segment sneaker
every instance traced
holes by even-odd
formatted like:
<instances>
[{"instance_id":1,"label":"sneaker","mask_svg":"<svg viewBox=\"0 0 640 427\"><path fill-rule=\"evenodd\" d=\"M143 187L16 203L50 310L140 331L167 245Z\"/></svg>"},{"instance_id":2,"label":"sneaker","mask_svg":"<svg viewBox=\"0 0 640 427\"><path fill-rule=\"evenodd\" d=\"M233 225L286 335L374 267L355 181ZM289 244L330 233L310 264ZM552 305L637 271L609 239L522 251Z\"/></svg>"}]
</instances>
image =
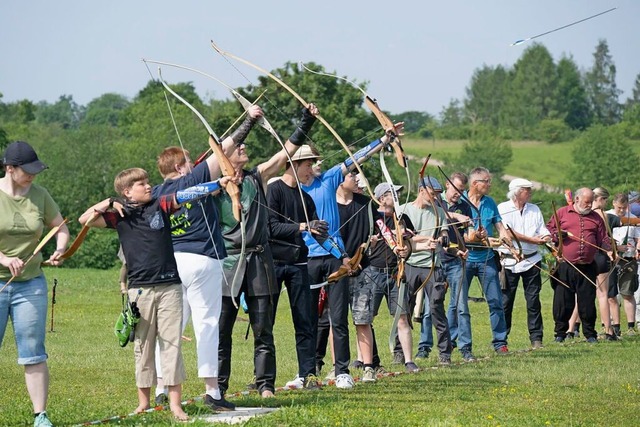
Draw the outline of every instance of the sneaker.
<instances>
[{"instance_id":1,"label":"sneaker","mask_svg":"<svg viewBox=\"0 0 640 427\"><path fill-rule=\"evenodd\" d=\"M42 411L34 420L34 427L53 427L53 425L49 419L47 415L46 411Z\"/></svg>"},{"instance_id":2,"label":"sneaker","mask_svg":"<svg viewBox=\"0 0 640 427\"><path fill-rule=\"evenodd\" d=\"M325 380L336 380L335 370L335 366L334 366L325 378Z\"/></svg>"},{"instance_id":3,"label":"sneaker","mask_svg":"<svg viewBox=\"0 0 640 427\"><path fill-rule=\"evenodd\" d=\"M374 382L377 380L375 370L371 367L365 367L364 370L361 380L363 382Z\"/></svg>"},{"instance_id":4,"label":"sneaker","mask_svg":"<svg viewBox=\"0 0 640 427\"><path fill-rule=\"evenodd\" d=\"M285 388L292 389L299 389L303 388L304 384L304 378L303 378L298 375L296 375L296 376L293 380L289 381L285 384Z\"/></svg>"},{"instance_id":5,"label":"sneaker","mask_svg":"<svg viewBox=\"0 0 640 427\"><path fill-rule=\"evenodd\" d=\"M451 365L451 356L448 354L440 354L438 359L438 363L442 366L447 366Z\"/></svg>"},{"instance_id":6,"label":"sneaker","mask_svg":"<svg viewBox=\"0 0 640 427\"><path fill-rule=\"evenodd\" d=\"M613 334L605 334L604 340L607 341L618 341L621 339L615 333Z\"/></svg>"},{"instance_id":7,"label":"sneaker","mask_svg":"<svg viewBox=\"0 0 640 427\"><path fill-rule=\"evenodd\" d=\"M162 393L156 396L155 397L155 402L156 406L165 406L169 404L169 400L167 395L164 393Z\"/></svg>"},{"instance_id":8,"label":"sneaker","mask_svg":"<svg viewBox=\"0 0 640 427\"><path fill-rule=\"evenodd\" d=\"M618 337L622 336L621 335L621 332L620 325L612 325L613 333Z\"/></svg>"},{"instance_id":9,"label":"sneaker","mask_svg":"<svg viewBox=\"0 0 640 427\"><path fill-rule=\"evenodd\" d=\"M472 350L461 350L461 354L464 361L467 362L473 362L477 360L476 358L471 351Z\"/></svg>"},{"instance_id":10,"label":"sneaker","mask_svg":"<svg viewBox=\"0 0 640 427\"><path fill-rule=\"evenodd\" d=\"M339 374L336 378L335 382L335 386L340 389L352 389L354 386L354 381L351 375L349 374Z\"/></svg>"},{"instance_id":11,"label":"sneaker","mask_svg":"<svg viewBox=\"0 0 640 427\"><path fill-rule=\"evenodd\" d=\"M638 332L633 328L628 328L627 332L626 333L627 336L633 336L637 335Z\"/></svg>"},{"instance_id":12,"label":"sneaker","mask_svg":"<svg viewBox=\"0 0 640 427\"><path fill-rule=\"evenodd\" d=\"M415 359L426 359L429 357L430 351L430 350L425 348L418 351L415 356Z\"/></svg>"},{"instance_id":13,"label":"sneaker","mask_svg":"<svg viewBox=\"0 0 640 427\"><path fill-rule=\"evenodd\" d=\"M587 343L597 343L598 341L597 337L590 337L586 339Z\"/></svg>"},{"instance_id":14,"label":"sneaker","mask_svg":"<svg viewBox=\"0 0 640 427\"><path fill-rule=\"evenodd\" d=\"M407 372L417 372L420 370L418 366L412 361L405 363L405 368Z\"/></svg>"},{"instance_id":15,"label":"sneaker","mask_svg":"<svg viewBox=\"0 0 640 427\"><path fill-rule=\"evenodd\" d=\"M400 364L404 364L404 357L403 353L399 352L395 352L393 355L392 365Z\"/></svg>"},{"instance_id":16,"label":"sneaker","mask_svg":"<svg viewBox=\"0 0 640 427\"><path fill-rule=\"evenodd\" d=\"M543 347L542 341L540 340L534 340L532 343L532 349L536 350L537 349L542 349Z\"/></svg>"},{"instance_id":17,"label":"sneaker","mask_svg":"<svg viewBox=\"0 0 640 427\"><path fill-rule=\"evenodd\" d=\"M565 337L561 336L557 336L554 338L554 342L557 343L563 343L565 341ZM569 335L566 336L569 337ZM571 337L573 337L572 334Z\"/></svg>"},{"instance_id":18,"label":"sneaker","mask_svg":"<svg viewBox=\"0 0 640 427\"><path fill-rule=\"evenodd\" d=\"M351 367L354 369L362 369L364 368L364 364L363 362L359 360L356 360L352 362Z\"/></svg>"},{"instance_id":19,"label":"sneaker","mask_svg":"<svg viewBox=\"0 0 640 427\"><path fill-rule=\"evenodd\" d=\"M303 384L303 389L308 391L319 390L321 389L321 383L317 376L313 375L309 375L304 379Z\"/></svg>"},{"instance_id":20,"label":"sneaker","mask_svg":"<svg viewBox=\"0 0 640 427\"><path fill-rule=\"evenodd\" d=\"M211 396L209 394L205 394L204 401L204 405L210 409L216 412L226 412L235 410L236 406L232 403L226 400L222 395L220 399L215 399Z\"/></svg>"},{"instance_id":21,"label":"sneaker","mask_svg":"<svg viewBox=\"0 0 640 427\"><path fill-rule=\"evenodd\" d=\"M564 342L564 340L565 338L567 339L573 339L579 337L579 335L576 331L575 333L570 331L568 331L565 337L562 337Z\"/></svg>"},{"instance_id":22,"label":"sneaker","mask_svg":"<svg viewBox=\"0 0 640 427\"><path fill-rule=\"evenodd\" d=\"M495 350L496 353L500 355L505 355L509 354L509 351L507 346L506 345L502 345Z\"/></svg>"},{"instance_id":23,"label":"sneaker","mask_svg":"<svg viewBox=\"0 0 640 427\"><path fill-rule=\"evenodd\" d=\"M254 374L254 376L251 381L251 382L247 384L247 390L251 391L252 390L257 390L256 380L256 376Z\"/></svg>"},{"instance_id":24,"label":"sneaker","mask_svg":"<svg viewBox=\"0 0 640 427\"><path fill-rule=\"evenodd\" d=\"M376 377L377 376L384 376L388 374L388 371L384 368L385 367L381 365L375 368Z\"/></svg>"}]
</instances>

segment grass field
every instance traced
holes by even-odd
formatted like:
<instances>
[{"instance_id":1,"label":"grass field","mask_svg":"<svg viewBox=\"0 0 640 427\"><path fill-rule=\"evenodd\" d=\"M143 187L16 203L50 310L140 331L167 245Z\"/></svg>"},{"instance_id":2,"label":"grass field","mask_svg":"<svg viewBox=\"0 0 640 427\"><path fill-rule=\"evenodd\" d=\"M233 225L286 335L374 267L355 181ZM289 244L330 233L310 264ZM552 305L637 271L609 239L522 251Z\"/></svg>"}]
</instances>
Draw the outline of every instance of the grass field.
<instances>
[{"instance_id":1,"label":"grass field","mask_svg":"<svg viewBox=\"0 0 640 427\"><path fill-rule=\"evenodd\" d=\"M255 395L230 398L240 406L268 406L281 408L273 414L251 420L245 425L256 426L296 425L301 426L419 426L637 426L640 407L640 378L638 360L640 337L627 337L622 342L589 344L581 340L567 344L552 344L551 289L547 283L542 294L545 326L545 349L528 351L524 303L520 292L514 314L514 329L508 342L512 355L496 356L491 349L487 304L471 303L474 344L474 353L482 360L465 365L456 351L451 368L438 368L434 357L417 363L423 370L419 373L383 378L373 384L358 384L354 390L344 391L329 386L318 392L279 392L274 399L263 401ZM116 271L75 270L61 269L45 271L49 282L58 279L54 332L47 335L51 383L49 413L55 425L70 425L127 414L137 406L132 345L120 349L112 330L120 305ZM0 354L0 425L29 425L32 419L21 366L17 366L13 333L9 327ZM296 375L294 340L287 298L282 296L275 330L278 374L276 385L281 386ZM239 319L234 332L233 370L230 392L242 391L253 376L252 341L243 340L247 323ZM195 342L184 342L184 354L189 377L184 388L184 400L196 397L204 391L195 371ZM386 342L392 318L384 312L375 321L383 364L390 370L403 370L390 364L391 357ZM174 423L168 410L114 421L120 425L169 425ZM208 412L197 403L187 405L186 410L192 416ZM479 288L473 283L470 294L479 297ZM202 420L192 425L206 425ZM189 328L185 335L194 336ZM362 373L354 369L354 377Z\"/></svg>"},{"instance_id":2,"label":"grass field","mask_svg":"<svg viewBox=\"0 0 640 427\"><path fill-rule=\"evenodd\" d=\"M572 159L571 153L575 145L574 141L570 142L551 144L537 141L519 141L511 143L513 151L513 160L505 169L505 174L523 177L557 187L565 187L567 180L566 173ZM430 153L434 159L441 158L443 154L456 154L460 152L464 141L455 141L420 139L405 139L402 144L408 153L423 157ZM480 158L478 165L483 165Z\"/></svg>"}]
</instances>

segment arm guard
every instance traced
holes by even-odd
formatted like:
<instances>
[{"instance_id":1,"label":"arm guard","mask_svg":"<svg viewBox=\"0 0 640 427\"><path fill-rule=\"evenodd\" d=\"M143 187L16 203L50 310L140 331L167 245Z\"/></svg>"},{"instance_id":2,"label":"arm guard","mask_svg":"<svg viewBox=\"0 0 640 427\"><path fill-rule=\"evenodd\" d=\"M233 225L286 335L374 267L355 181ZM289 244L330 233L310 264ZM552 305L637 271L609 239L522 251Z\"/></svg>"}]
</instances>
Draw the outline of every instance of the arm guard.
<instances>
[{"instance_id":1,"label":"arm guard","mask_svg":"<svg viewBox=\"0 0 640 427\"><path fill-rule=\"evenodd\" d=\"M316 117L310 113L310 112L306 107L302 111L302 118L299 125L289 138L288 140L293 144L297 146L301 146L304 142L307 136L310 131L312 126L316 120Z\"/></svg>"},{"instance_id":2,"label":"arm guard","mask_svg":"<svg viewBox=\"0 0 640 427\"><path fill-rule=\"evenodd\" d=\"M182 190L176 192L175 196L178 204L182 204L189 201L201 198L221 189L220 185L219 180L210 182L202 183L192 187Z\"/></svg>"},{"instance_id":3,"label":"arm guard","mask_svg":"<svg viewBox=\"0 0 640 427\"><path fill-rule=\"evenodd\" d=\"M383 144L381 139L377 139L365 147L354 153L353 157L358 161L362 158L365 158L365 161L371 157L371 152L379 146ZM348 157L343 163L345 167L349 170L353 166L353 162L351 158L352 157Z\"/></svg>"},{"instance_id":4,"label":"arm guard","mask_svg":"<svg viewBox=\"0 0 640 427\"><path fill-rule=\"evenodd\" d=\"M247 116L241 125L233 132L231 136L236 146L243 144L250 131L254 125L258 121L248 115Z\"/></svg>"}]
</instances>

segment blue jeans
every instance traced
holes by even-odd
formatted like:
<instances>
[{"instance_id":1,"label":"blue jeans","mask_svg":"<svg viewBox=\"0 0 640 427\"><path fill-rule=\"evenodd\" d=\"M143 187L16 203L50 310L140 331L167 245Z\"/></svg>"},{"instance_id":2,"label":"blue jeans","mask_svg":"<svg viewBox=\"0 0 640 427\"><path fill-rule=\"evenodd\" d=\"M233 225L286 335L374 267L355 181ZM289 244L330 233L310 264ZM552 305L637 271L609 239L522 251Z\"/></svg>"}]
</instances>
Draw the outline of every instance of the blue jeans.
<instances>
[{"instance_id":1,"label":"blue jeans","mask_svg":"<svg viewBox=\"0 0 640 427\"><path fill-rule=\"evenodd\" d=\"M44 275L22 282L12 282L0 295L0 344L2 343L9 318L11 318L18 352L18 365L33 365L41 363L47 360L48 356L45 350L46 321L47 315L47 285ZM0 280L0 287L7 283Z\"/></svg>"},{"instance_id":2,"label":"blue jeans","mask_svg":"<svg viewBox=\"0 0 640 427\"><path fill-rule=\"evenodd\" d=\"M468 303L468 293L469 287L467 281L463 280L463 272L461 260L457 258L443 263L443 267L450 289L450 301L447 314L448 322L453 346L459 345L460 350L471 350L472 337L471 332L470 315Z\"/></svg>"},{"instance_id":3,"label":"blue jeans","mask_svg":"<svg viewBox=\"0 0 640 427\"><path fill-rule=\"evenodd\" d=\"M493 339L492 342L494 349L507 345L507 329L502 298L502 291L500 286L498 272L495 263L495 259L492 258L487 261L477 262L467 262L466 267L466 282L467 294L471 282L474 276L478 278L482 286L489 309L490 315L490 321ZM470 322L469 324L469 338L471 337ZM461 339L460 348L463 349L463 344ZM471 349L471 339L469 342L469 349Z\"/></svg>"}]
</instances>

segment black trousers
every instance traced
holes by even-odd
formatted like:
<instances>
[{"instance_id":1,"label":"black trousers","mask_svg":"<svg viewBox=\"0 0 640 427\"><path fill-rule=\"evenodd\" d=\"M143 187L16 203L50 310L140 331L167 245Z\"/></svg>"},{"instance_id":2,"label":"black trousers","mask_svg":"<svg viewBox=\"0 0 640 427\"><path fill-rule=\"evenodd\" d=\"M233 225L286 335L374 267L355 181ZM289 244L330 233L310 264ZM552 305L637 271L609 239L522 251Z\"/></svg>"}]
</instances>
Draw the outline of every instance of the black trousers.
<instances>
[{"instance_id":1,"label":"black trousers","mask_svg":"<svg viewBox=\"0 0 640 427\"><path fill-rule=\"evenodd\" d=\"M595 329L595 324L597 315L595 302L596 294L596 287L591 283L581 274L565 262L561 262L555 276L569 286L570 289L552 279L552 285L554 288L553 309L553 313L555 324L555 336L564 338L566 334L577 297L578 309L578 313L583 326L583 332L586 338L597 337L597 333ZM596 266L594 262L590 264L575 265L575 266L595 283L597 274Z\"/></svg>"},{"instance_id":2,"label":"black trousers","mask_svg":"<svg viewBox=\"0 0 640 427\"><path fill-rule=\"evenodd\" d=\"M437 346L440 354L451 355L452 346L450 333L444 305L445 296L447 291L446 275L441 267L436 267L428 282L425 286L426 293L429 300L432 322L436 330L437 342ZM424 268L411 266L407 264L406 269L407 284L412 296L414 303L408 312L411 313L415 304L415 296L413 296L418 288L428 276L431 269L430 267Z\"/></svg>"},{"instance_id":3,"label":"black trousers","mask_svg":"<svg viewBox=\"0 0 640 427\"><path fill-rule=\"evenodd\" d=\"M251 297L244 295L248 308L248 315L254 338L254 366L257 390L261 393L266 390L275 391L276 365L276 358L273 334L273 297L268 295ZM224 394L228 388L231 371L232 337L232 333L239 308L234 306L231 298L223 296L220 320L219 365L219 374L218 378L220 390Z\"/></svg>"},{"instance_id":4,"label":"black trousers","mask_svg":"<svg viewBox=\"0 0 640 427\"><path fill-rule=\"evenodd\" d=\"M333 334L333 339L335 358L335 371L336 375L345 374L349 373L350 354L348 313L349 309L349 293L348 278L343 278L335 283L325 286L328 296L326 305L329 309L329 317ZM326 280L326 277L338 269L343 263L336 258L331 256L317 257L309 258L308 263L309 274L312 284L321 283ZM312 290L313 300L313 305L317 307L318 300L320 289Z\"/></svg>"},{"instance_id":5,"label":"black trousers","mask_svg":"<svg viewBox=\"0 0 640 427\"><path fill-rule=\"evenodd\" d=\"M275 270L277 283L284 283L287 289L296 339L296 348L298 364L298 373L303 379L312 374L316 375L315 367L317 324L317 305L313 306L312 295L309 285L309 281L307 265L289 265L275 264ZM274 299L274 315L277 307L280 294L275 294Z\"/></svg>"},{"instance_id":6,"label":"black trousers","mask_svg":"<svg viewBox=\"0 0 640 427\"><path fill-rule=\"evenodd\" d=\"M542 341L543 337L543 320L541 311L540 294L542 283L540 271L537 267L532 267L528 270L520 273L515 273L508 268L504 269L506 280L506 289L502 289L502 296L508 335L510 333L512 324L512 314L518 286L520 279L522 280L527 310L527 322L530 341ZM541 268L541 261L535 265Z\"/></svg>"},{"instance_id":7,"label":"black trousers","mask_svg":"<svg viewBox=\"0 0 640 427\"><path fill-rule=\"evenodd\" d=\"M327 306L323 312L321 316L317 319L316 344L316 354L315 358L316 362L316 366L322 368L325 363L323 359L326 355L327 351L328 340L330 333L331 326L329 319L329 310Z\"/></svg>"}]
</instances>

